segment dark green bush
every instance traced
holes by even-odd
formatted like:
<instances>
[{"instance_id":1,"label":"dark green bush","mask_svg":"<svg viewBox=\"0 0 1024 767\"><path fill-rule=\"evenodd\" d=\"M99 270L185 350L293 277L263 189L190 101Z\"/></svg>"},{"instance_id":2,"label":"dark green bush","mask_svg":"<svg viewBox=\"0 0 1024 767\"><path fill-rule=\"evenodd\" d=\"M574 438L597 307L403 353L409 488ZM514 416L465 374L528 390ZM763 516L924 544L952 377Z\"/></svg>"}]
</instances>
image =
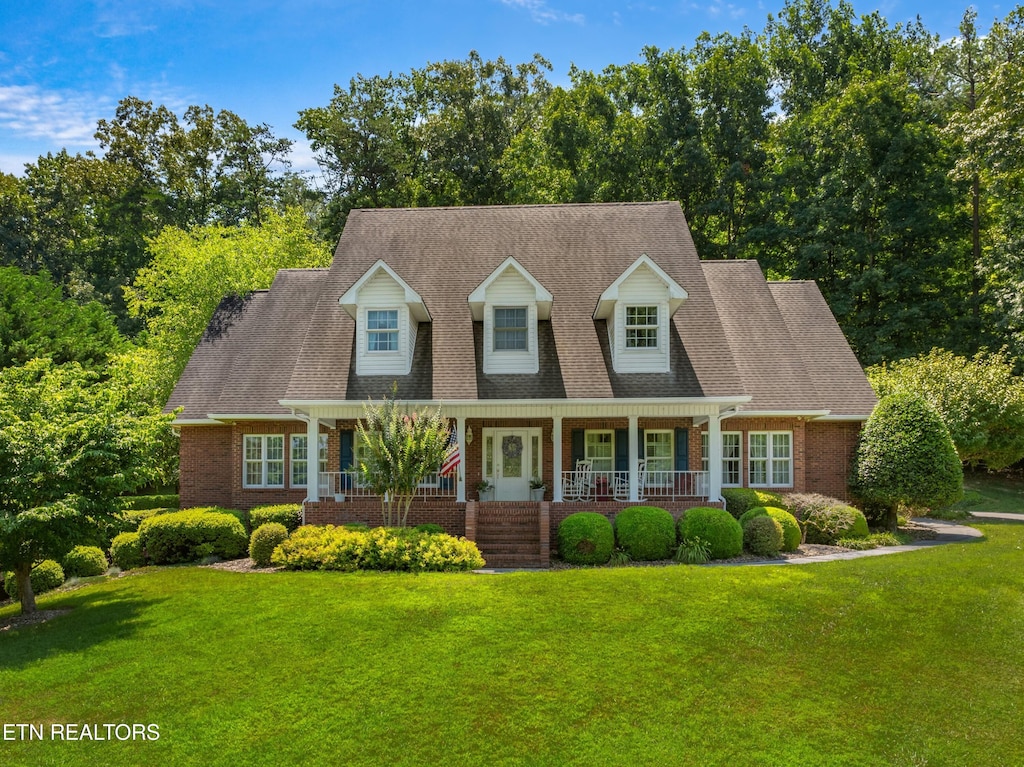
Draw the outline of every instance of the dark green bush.
<instances>
[{"instance_id":1,"label":"dark green bush","mask_svg":"<svg viewBox=\"0 0 1024 767\"><path fill-rule=\"evenodd\" d=\"M117 514L118 521L116 524L116 530L115 535L124 532L137 532L138 528L142 521L151 517L159 513L165 513L170 510L153 508L155 509L127 510L122 511Z\"/></svg>"},{"instance_id":2,"label":"dark green bush","mask_svg":"<svg viewBox=\"0 0 1024 767\"><path fill-rule=\"evenodd\" d=\"M203 509L191 509L152 517L142 522L139 529L140 543L148 558L155 564L168 564L197 561L211 555L226 559L236 559L247 551L248 539L242 522L235 515Z\"/></svg>"},{"instance_id":3,"label":"dark green bush","mask_svg":"<svg viewBox=\"0 0 1024 767\"><path fill-rule=\"evenodd\" d=\"M76 546L64 557L64 572L67 577L90 577L104 574L108 568L108 564L105 554L100 548L91 546Z\"/></svg>"},{"instance_id":4,"label":"dark green bush","mask_svg":"<svg viewBox=\"0 0 1024 767\"><path fill-rule=\"evenodd\" d=\"M662 508L648 506L635 506L625 508L617 514L614 524L615 544L624 551L635 561L653 561L671 558L676 548L676 534L675 523L670 513Z\"/></svg>"},{"instance_id":5,"label":"dark green bush","mask_svg":"<svg viewBox=\"0 0 1024 767\"><path fill-rule=\"evenodd\" d=\"M44 560L31 569L30 576L30 581L33 593L38 595L57 588L61 586L65 580L64 572L60 564L53 560ZM12 599L17 599L18 591L16 577L13 572L7 572L4 579L4 589Z\"/></svg>"},{"instance_id":6,"label":"dark green bush","mask_svg":"<svg viewBox=\"0 0 1024 767\"><path fill-rule=\"evenodd\" d=\"M765 514L760 516L756 516L748 520L743 530L743 542L745 547L751 554L768 557L777 555L783 545L783 533L782 526L771 516Z\"/></svg>"},{"instance_id":7,"label":"dark green bush","mask_svg":"<svg viewBox=\"0 0 1024 767\"><path fill-rule=\"evenodd\" d=\"M435 523L423 523L414 527L413 529L419 532L430 534L444 534L445 532L444 528L440 525Z\"/></svg>"},{"instance_id":8,"label":"dark green bush","mask_svg":"<svg viewBox=\"0 0 1024 767\"><path fill-rule=\"evenodd\" d=\"M783 542L780 550L790 552L798 549L802 539L802 530L796 518L786 510L780 508L759 506L748 510L740 519L741 526L745 529L748 521L756 517L766 515L776 520L783 529Z\"/></svg>"},{"instance_id":9,"label":"dark green bush","mask_svg":"<svg viewBox=\"0 0 1024 767\"><path fill-rule=\"evenodd\" d=\"M557 536L559 556L563 561L574 564L604 564L608 562L614 549L614 534L612 526L608 519L602 515L594 512L579 512L570 515L563 520L559 526Z\"/></svg>"},{"instance_id":10,"label":"dark green bush","mask_svg":"<svg viewBox=\"0 0 1024 767\"><path fill-rule=\"evenodd\" d=\"M734 518L738 519L747 511L751 508L762 505L758 500L756 491L748 488L728 488L721 491L722 496L726 504L726 509Z\"/></svg>"},{"instance_id":11,"label":"dark green bush","mask_svg":"<svg viewBox=\"0 0 1024 767\"><path fill-rule=\"evenodd\" d=\"M137 511L141 510L164 509L178 510L179 504L179 495L173 494L164 494L162 495L126 496L120 499L120 508L127 511L132 510Z\"/></svg>"},{"instance_id":12,"label":"dark green bush","mask_svg":"<svg viewBox=\"0 0 1024 767\"><path fill-rule=\"evenodd\" d=\"M110 550L112 563L123 571L143 566L144 558L139 533L135 532L125 532L116 536L111 544Z\"/></svg>"},{"instance_id":13,"label":"dark green bush","mask_svg":"<svg viewBox=\"0 0 1024 767\"><path fill-rule=\"evenodd\" d=\"M838 540L844 538L865 538L869 533L867 522L864 516L857 508L840 503L834 505L809 511L806 515L804 521L807 542L812 543L832 545Z\"/></svg>"},{"instance_id":14,"label":"dark green bush","mask_svg":"<svg viewBox=\"0 0 1024 767\"><path fill-rule=\"evenodd\" d=\"M274 549L288 537L289 532L283 524L276 522L268 522L261 525L254 530L250 539L249 548L249 555L257 565L262 567L270 564Z\"/></svg>"},{"instance_id":15,"label":"dark green bush","mask_svg":"<svg viewBox=\"0 0 1024 767\"><path fill-rule=\"evenodd\" d=\"M262 506L251 509L249 513L249 522L254 530L267 523L274 522L281 524L290 532L294 532L302 524L302 504L281 504L279 505Z\"/></svg>"},{"instance_id":16,"label":"dark green bush","mask_svg":"<svg viewBox=\"0 0 1024 767\"><path fill-rule=\"evenodd\" d=\"M409 571L413 572L434 571L452 572L477 569L484 566L484 560L474 542L444 534L431 534L410 530L398 530L383 528L367 530L328 526L324 527L303 526L275 549L271 559L272 563L293 570L328 570L351 571L360 569Z\"/></svg>"},{"instance_id":17,"label":"dark green bush","mask_svg":"<svg viewBox=\"0 0 1024 767\"><path fill-rule=\"evenodd\" d=\"M709 544L711 559L722 559L737 556L742 552L743 540L743 531L738 521L727 510L708 507L697 507L688 510L680 520L678 526L679 538L683 541L694 541L699 538Z\"/></svg>"}]
</instances>

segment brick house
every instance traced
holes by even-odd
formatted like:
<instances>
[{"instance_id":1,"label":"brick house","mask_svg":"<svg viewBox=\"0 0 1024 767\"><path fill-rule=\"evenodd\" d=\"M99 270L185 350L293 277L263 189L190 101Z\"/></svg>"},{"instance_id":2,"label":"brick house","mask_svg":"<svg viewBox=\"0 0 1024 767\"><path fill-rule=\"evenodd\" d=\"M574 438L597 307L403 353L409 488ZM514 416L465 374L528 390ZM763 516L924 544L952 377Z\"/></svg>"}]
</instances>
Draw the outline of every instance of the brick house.
<instances>
[{"instance_id":1,"label":"brick house","mask_svg":"<svg viewBox=\"0 0 1024 767\"><path fill-rule=\"evenodd\" d=\"M352 210L330 269L281 270L269 290L222 302L168 402L181 436L181 504L245 508L268 503L303 502L307 523L378 522L380 502L366 493L355 471L360 448L353 429L367 398L378 399L393 387L410 409L439 405L456 428L463 462L456 478L434 476L423 485L409 521L439 521L448 531L477 539L490 563L544 562L559 520L581 508L609 514L642 499L678 514L688 506L720 504L723 487L744 486L845 496L849 464L860 428L877 401L859 365L814 282L767 282L754 261L700 261L678 203L659 203ZM530 556L501 539L516 524L533 540Z\"/></svg>"}]
</instances>

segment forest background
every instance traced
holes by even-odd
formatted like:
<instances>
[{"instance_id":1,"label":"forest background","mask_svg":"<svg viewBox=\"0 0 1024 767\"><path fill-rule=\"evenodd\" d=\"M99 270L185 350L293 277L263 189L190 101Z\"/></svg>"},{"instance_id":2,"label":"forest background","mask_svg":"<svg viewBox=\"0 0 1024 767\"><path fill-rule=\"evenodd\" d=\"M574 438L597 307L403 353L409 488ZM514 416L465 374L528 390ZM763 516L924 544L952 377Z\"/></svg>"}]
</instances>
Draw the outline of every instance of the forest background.
<instances>
[{"instance_id":1,"label":"forest background","mask_svg":"<svg viewBox=\"0 0 1024 767\"><path fill-rule=\"evenodd\" d=\"M1019 375L1024 357L1024 6L983 30L967 9L957 38L942 41L920 24L891 25L878 13L858 17L845 2L789 1L759 33L700 35L688 49L643 49L637 60L593 72L572 68L565 87L550 84L551 66L540 54L525 62L485 61L475 53L398 74L357 76L336 88L330 103L303 109L295 121L316 153L320 174L290 172L291 141L207 104L179 113L129 95L95 128L101 154L50 153L27 165L22 176L0 174L0 367L22 366L37 356L86 367L142 407L161 409L220 299L268 287L277 268L326 265L350 209L372 207L679 200L703 259L755 259L771 279L813 279L818 283L862 364L872 366L924 355L936 347L967 357L1000 349ZM167 449L166 480L173 481L173 449Z\"/></svg>"}]
</instances>

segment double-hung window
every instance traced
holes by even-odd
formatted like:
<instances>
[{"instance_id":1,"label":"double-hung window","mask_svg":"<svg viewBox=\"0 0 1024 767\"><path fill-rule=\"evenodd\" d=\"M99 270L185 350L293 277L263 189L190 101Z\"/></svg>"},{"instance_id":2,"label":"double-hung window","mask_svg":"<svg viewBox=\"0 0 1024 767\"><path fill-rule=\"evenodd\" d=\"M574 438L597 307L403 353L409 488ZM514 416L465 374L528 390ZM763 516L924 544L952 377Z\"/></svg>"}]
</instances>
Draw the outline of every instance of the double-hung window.
<instances>
[{"instance_id":1,"label":"double-hung window","mask_svg":"<svg viewBox=\"0 0 1024 767\"><path fill-rule=\"evenodd\" d=\"M292 487L306 487L308 483L308 439L306 434L292 434L290 448L290 483ZM318 439L318 472L322 473L327 471L327 434L319 434Z\"/></svg>"},{"instance_id":2,"label":"double-hung window","mask_svg":"<svg viewBox=\"0 0 1024 767\"><path fill-rule=\"evenodd\" d=\"M669 430L644 430L644 458L646 462L646 471L647 483L651 485L664 486L671 485L674 471L673 432Z\"/></svg>"},{"instance_id":3,"label":"double-hung window","mask_svg":"<svg viewBox=\"0 0 1024 767\"><path fill-rule=\"evenodd\" d=\"M493 310L494 314L493 337L493 350L498 351L528 351L528 312L527 307L495 307Z\"/></svg>"},{"instance_id":4,"label":"double-hung window","mask_svg":"<svg viewBox=\"0 0 1024 767\"><path fill-rule=\"evenodd\" d=\"M385 309L383 310L366 310L367 352L395 352L399 350L398 309Z\"/></svg>"},{"instance_id":5,"label":"double-hung window","mask_svg":"<svg viewBox=\"0 0 1024 767\"><path fill-rule=\"evenodd\" d=\"M625 306L625 345L627 349L653 349L658 347L658 306Z\"/></svg>"},{"instance_id":6,"label":"double-hung window","mask_svg":"<svg viewBox=\"0 0 1024 767\"><path fill-rule=\"evenodd\" d=\"M610 472L615 469L614 460L614 432L610 430L586 430L585 435L585 458L592 462L592 469L597 472Z\"/></svg>"},{"instance_id":7,"label":"double-hung window","mask_svg":"<svg viewBox=\"0 0 1024 767\"><path fill-rule=\"evenodd\" d=\"M740 486L742 482L741 459L741 432L722 432L722 486Z\"/></svg>"},{"instance_id":8,"label":"double-hung window","mask_svg":"<svg viewBox=\"0 0 1024 767\"><path fill-rule=\"evenodd\" d=\"M792 432L751 432L748 436L748 452L749 486L792 486Z\"/></svg>"},{"instance_id":9,"label":"double-hung window","mask_svg":"<svg viewBox=\"0 0 1024 767\"><path fill-rule=\"evenodd\" d=\"M243 435L243 486L254 488L277 488L284 487L284 435Z\"/></svg>"}]
</instances>

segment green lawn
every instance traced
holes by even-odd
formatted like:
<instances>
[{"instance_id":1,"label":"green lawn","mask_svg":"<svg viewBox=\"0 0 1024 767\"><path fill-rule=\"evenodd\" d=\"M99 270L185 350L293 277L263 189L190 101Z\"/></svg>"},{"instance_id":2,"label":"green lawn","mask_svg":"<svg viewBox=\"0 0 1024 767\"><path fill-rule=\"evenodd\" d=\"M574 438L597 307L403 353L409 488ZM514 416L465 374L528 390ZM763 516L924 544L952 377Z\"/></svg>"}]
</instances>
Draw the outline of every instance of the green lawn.
<instances>
[{"instance_id":1,"label":"green lawn","mask_svg":"<svg viewBox=\"0 0 1024 767\"><path fill-rule=\"evenodd\" d=\"M1024 523L982 524L986 539L896 555L800 566L625 568L502 575L240 574L190 567L152 570L40 599L41 608L72 607L73 612L38 627L0 633L0 709L4 723L68 723L144 723L160 727L156 742L2 742L3 765L147 764L532 765L1022 765L1024 752Z\"/></svg>"},{"instance_id":2,"label":"green lawn","mask_svg":"<svg viewBox=\"0 0 1024 767\"><path fill-rule=\"evenodd\" d=\"M1024 480L1019 475L997 474L990 474L979 472L965 473L964 499L951 507L956 510L1024 514Z\"/></svg>"}]
</instances>

